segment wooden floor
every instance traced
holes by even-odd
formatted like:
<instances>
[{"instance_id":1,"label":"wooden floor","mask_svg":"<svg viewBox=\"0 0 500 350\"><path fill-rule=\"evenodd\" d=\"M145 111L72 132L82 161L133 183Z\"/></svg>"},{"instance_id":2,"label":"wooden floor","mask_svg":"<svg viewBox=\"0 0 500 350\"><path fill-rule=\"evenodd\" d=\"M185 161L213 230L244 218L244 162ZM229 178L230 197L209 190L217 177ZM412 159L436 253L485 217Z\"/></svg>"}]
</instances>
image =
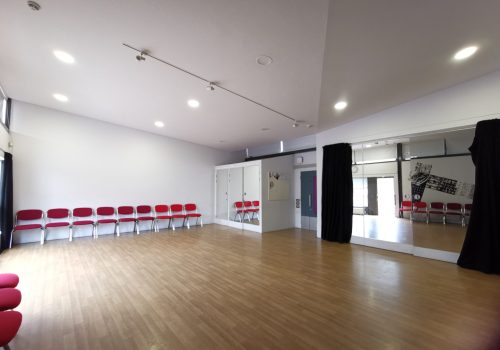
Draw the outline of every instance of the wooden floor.
<instances>
[{"instance_id":1,"label":"wooden floor","mask_svg":"<svg viewBox=\"0 0 500 350\"><path fill-rule=\"evenodd\" d=\"M494 340L500 341L500 277L460 268L453 264L354 245L344 245L320 241L311 231L290 230L261 234L240 231L216 225L208 225L202 228L116 237L104 235L97 240L82 238L70 243L66 241L50 241L44 246L33 244L17 246L0 255L0 272L14 272L20 274L23 299L20 309L24 318L18 337L11 343L12 349L240 349L492 349Z\"/></svg>"}]
</instances>

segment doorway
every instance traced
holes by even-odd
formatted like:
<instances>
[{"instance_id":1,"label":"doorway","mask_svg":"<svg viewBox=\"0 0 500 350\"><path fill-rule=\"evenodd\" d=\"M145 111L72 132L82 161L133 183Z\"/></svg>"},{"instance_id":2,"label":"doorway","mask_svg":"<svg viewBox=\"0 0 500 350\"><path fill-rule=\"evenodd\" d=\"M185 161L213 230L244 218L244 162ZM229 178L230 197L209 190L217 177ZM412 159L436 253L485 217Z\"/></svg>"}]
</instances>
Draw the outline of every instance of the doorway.
<instances>
[{"instance_id":1,"label":"doorway","mask_svg":"<svg viewBox=\"0 0 500 350\"><path fill-rule=\"evenodd\" d=\"M301 223L301 228L309 230L316 230L317 214L317 179L315 170L311 171L302 171L300 174L300 201Z\"/></svg>"},{"instance_id":2,"label":"doorway","mask_svg":"<svg viewBox=\"0 0 500 350\"><path fill-rule=\"evenodd\" d=\"M377 178L377 194L378 214L379 216L388 217L394 217L396 212L395 203L395 186L393 177L385 177L383 178Z\"/></svg>"}]
</instances>

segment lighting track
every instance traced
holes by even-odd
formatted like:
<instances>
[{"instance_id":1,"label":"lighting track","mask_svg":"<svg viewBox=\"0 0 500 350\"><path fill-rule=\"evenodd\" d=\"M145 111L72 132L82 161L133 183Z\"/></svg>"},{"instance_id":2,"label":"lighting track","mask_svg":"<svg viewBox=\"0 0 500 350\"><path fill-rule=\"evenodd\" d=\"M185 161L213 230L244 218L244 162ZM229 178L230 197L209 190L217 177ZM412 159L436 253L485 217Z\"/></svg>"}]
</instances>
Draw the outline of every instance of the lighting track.
<instances>
[{"instance_id":1,"label":"lighting track","mask_svg":"<svg viewBox=\"0 0 500 350\"><path fill-rule=\"evenodd\" d=\"M203 77L189 71L173 64L151 54L146 50L141 50L134 47L125 43L121 43L126 47L139 53L141 57L149 57L159 62L164 64L204 82L209 84L210 86L220 89L254 104L259 106L272 112L293 122L294 127L298 126L298 122L296 119L254 100L234 91L217 84ZM137 58L139 60L145 60Z\"/></svg>"}]
</instances>

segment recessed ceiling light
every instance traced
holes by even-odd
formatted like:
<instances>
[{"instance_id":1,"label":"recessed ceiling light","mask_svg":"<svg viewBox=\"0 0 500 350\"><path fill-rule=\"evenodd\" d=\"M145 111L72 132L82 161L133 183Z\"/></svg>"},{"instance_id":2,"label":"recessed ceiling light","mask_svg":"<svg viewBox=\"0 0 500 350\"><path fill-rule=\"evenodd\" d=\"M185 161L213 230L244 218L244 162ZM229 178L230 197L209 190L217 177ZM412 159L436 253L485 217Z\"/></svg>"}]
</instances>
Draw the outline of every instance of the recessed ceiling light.
<instances>
[{"instance_id":1,"label":"recessed ceiling light","mask_svg":"<svg viewBox=\"0 0 500 350\"><path fill-rule=\"evenodd\" d=\"M370 144L366 144L365 146L366 148L370 148L373 146Z\"/></svg>"},{"instance_id":2,"label":"recessed ceiling light","mask_svg":"<svg viewBox=\"0 0 500 350\"><path fill-rule=\"evenodd\" d=\"M74 57L66 52L59 50L54 50L53 53L56 58L65 63L69 64L73 64L75 61Z\"/></svg>"},{"instance_id":3,"label":"recessed ceiling light","mask_svg":"<svg viewBox=\"0 0 500 350\"><path fill-rule=\"evenodd\" d=\"M477 52L478 48L477 46L470 46L462 49L455 53L454 57L453 55L454 60L460 61L468 58L475 54Z\"/></svg>"},{"instance_id":4,"label":"recessed ceiling light","mask_svg":"<svg viewBox=\"0 0 500 350\"><path fill-rule=\"evenodd\" d=\"M261 131L268 131L271 129L269 128L262 128Z\"/></svg>"},{"instance_id":5,"label":"recessed ceiling light","mask_svg":"<svg viewBox=\"0 0 500 350\"><path fill-rule=\"evenodd\" d=\"M262 55L258 57L257 56L256 61L259 65L266 66L272 63L273 61L272 57L266 55Z\"/></svg>"},{"instance_id":6,"label":"recessed ceiling light","mask_svg":"<svg viewBox=\"0 0 500 350\"><path fill-rule=\"evenodd\" d=\"M199 101L198 101L194 99L191 99L187 101L188 106L192 108L198 108L200 104Z\"/></svg>"},{"instance_id":7,"label":"recessed ceiling light","mask_svg":"<svg viewBox=\"0 0 500 350\"><path fill-rule=\"evenodd\" d=\"M219 143L224 143L226 141L224 140L219 140Z\"/></svg>"},{"instance_id":8,"label":"recessed ceiling light","mask_svg":"<svg viewBox=\"0 0 500 350\"><path fill-rule=\"evenodd\" d=\"M164 122L160 121L155 121L154 124L156 127L160 128L164 127Z\"/></svg>"},{"instance_id":9,"label":"recessed ceiling light","mask_svg":"<svg viewBox=\"0 0 500 350\"><path fill-rule=\"evenodd\" d=\"M342 110L344 110L348 105L349 104L345 101L338 101L334 106L335 109L339 111Z\"/></svg>"},{"instance_id":10,"label":"recessed ceiling light","mask_svg":"<svg viewBox=\"0 0 500 350\"><path fill-rule=\"evenodd\" d=\"M311 124L306 124L306 126L305 124L306 128L312 128L313 125Z\"/></svg>"},{"instance_id":11,"label":"recessed ceiling light","mask_svg":"<svg viewBox=\"0 0 500 350\"><path fill-rule=\"evenodd\" d=\"M62 94L58 93L54 93L53 96L55 99L61 102L67 102L69 100L68 97Z\"/></svg>"}]
</instances>

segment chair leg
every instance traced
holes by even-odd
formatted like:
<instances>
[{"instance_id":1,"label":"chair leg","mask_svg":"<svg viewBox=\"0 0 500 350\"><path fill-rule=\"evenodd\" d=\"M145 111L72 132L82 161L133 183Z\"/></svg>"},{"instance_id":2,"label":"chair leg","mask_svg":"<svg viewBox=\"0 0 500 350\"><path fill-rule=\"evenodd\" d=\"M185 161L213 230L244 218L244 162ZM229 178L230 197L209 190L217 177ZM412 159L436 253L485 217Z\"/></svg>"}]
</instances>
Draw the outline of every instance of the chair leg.
<instances>
[{"instance_id":1,"label":"chair leg","mask_svg":"<svg viewBox=\"0 0 500 350\"><path fill-rule=\"evenodd\" d=\"M171 221L171 225L174 232L175 230L175 221L172 217Z\"/></svg>"},{"instance_id":2,"label":"chair leg","mask_svg":"<svg viewBox=\"0 0 500 350\"><path fill-rule=\"evenodd\" d=\"M156 232L156 228L155 225L154 220L152 220L151 225L151 231Z\"/></svg>"},{"instance_id":3,"label":"chair leg","mask_svg":"<svg viewBox=\"0 0 500 350\"><path fill-rule=\"evenodd\" d=\"M98 237L98 233L97 228L98 230L98 226L96 223L94 226L93 224L93 229L94 239L97 239Z\"/></svg>"},{"instance_id":4,"label":"chair leg","mask_svg":"<svg viewBox=\"0 0 500 350\"><path fill-rule=\"evenodd\" d=\"M190 229L190 227L189 218L187 217L186 216L185 221L187 225L187 228Z\"/></svg>"},{"instance_id":5,"label":"chair leg","mask_svg":"<svg viewBox=\"0 0 500 350\"><path fill-rule=\"evenodd\" d=\"M11 350L10 346L8 345L10 344L7 344L3 346L3 349L6 350Z\"/></svg>"},{"instance_id":6,"label":"chair leg","mask_svg":"<svg viewBox=\"0 0 500 350\"><path fill-rule=\"evenodd\" d=\"M115 225L117 236L118 237L120 237L120 228L119 223L116 223Z\"/></svg>"},{"instance_id":7,"label":"chair leg","mask_svg":"<svg viewBox=\"0 0 500 350\"><path fill-rule=\"evenodd\" d=\"M202 217L198 218L200 219L200 226L203 227L203 222Z\"/></svg>"},{"instance_id":8,"label":"chair leg","mask_svg":"<svg viewBox=\"0 0 500 350\"><path fill-rule=\"evenodd\" d=\"M41 244L42 246L45 242L46 234L48 233L48 229L46 233L46 231L42 229L41 232Z\"/></svg>"},{"instance_id":9,"label":"chair leg","mask_svg":"<svg viewBox=\"0 0 500 350\"><path fill-rule=\"evenodd\" d=\"M13 237L15 230L12 230L10 240L9 249L13 248L12 247L13 239Z\"/></svg>"},{"instance_id":10,"label":"chair leg","mask_svg":"<svg viewBox=\"0 0 500 350\"><path fill-rule=\"evenodd\" d=\"M139 227L139 223L137 220L134 224L134 231L136 231L136 234L139 235L140 233Z\"/></svg>"},{"instance_id":11,"label":"chair leg","mask_svg":"<svg viewBox=\"0 0 500 350\"><path fill-rule=\"evenodd\" d=\"M73 233L72 226L70 226L69 229L69 241L72 242L73 238Z\"/></svg>"},{"instance_id":12,"label":"chair leg","mask_svg":"<svg viewBox=\"0 0 500 350\"><path fill-rule=\"evenodd\" d=\"M446 225L446 217L447 216L443 215L442 220L444 225Z\"/></svg>"}]
</instances>

